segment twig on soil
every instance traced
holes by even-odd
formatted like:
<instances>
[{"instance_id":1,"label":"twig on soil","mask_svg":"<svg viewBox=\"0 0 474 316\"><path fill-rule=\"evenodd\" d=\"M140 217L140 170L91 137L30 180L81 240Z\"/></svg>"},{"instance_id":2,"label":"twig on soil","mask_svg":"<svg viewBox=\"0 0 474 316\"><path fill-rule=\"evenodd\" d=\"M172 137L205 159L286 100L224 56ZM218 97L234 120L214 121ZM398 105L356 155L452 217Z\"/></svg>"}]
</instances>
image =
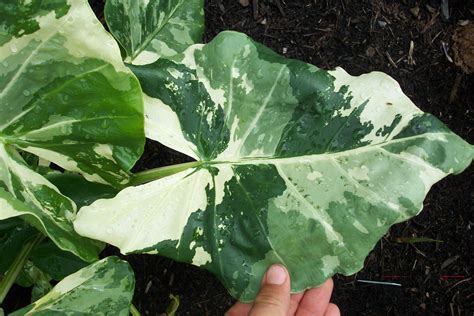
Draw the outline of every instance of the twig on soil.
<instances>
[{"instance_id":1,"label":"twig on soil","mask_svg":"<svg viewBox=\"0 0 474 316\"><path fill-rule=\"evenodd\" d=\"M453 59L450 56L448 52L448 44L446 42L442 41L441 42L443 51L446 57L450 63L453 63Z\"/></svg>"},{"instance_id":2,"label":"twig on soil","mask_svg":"<svg viewBox=\"0 0 474 316\"><path fill-rule=\"evenodd\" d=\"M258 5L258 0L252 0L253 10L253 16L256 21L258 18L258 7L259 3Z\"/></svg>"},{"instance_id":3,"label":"twig on soil","mask_svg":"<svg viewBox=\"0 0 474 316\"><path fill-rule=\"evenodd\" d=\"M266 37L273 38L271 39L279 40L279 38L270 34L264 33L263 36Z\"/></svg>"},{"instance_id":4,"label":"twig on soil","mask_svg":"<svg viewBox=\"0 0 474 316\"><path fill-rule=\"evenodd\" d=\"M395 63L388 52L387 50L385 53L385 54L389 62L393 67L398 68L397 64Z\"/></svg>"},{"instance_id":5,"label":"twig on soil","mask_svg":"<svg viewBox=\"0 0 474 316\"><path fill-rule=\"evenodd\" d=\"M411 243L409 245L415 249L415 251L424 257L426 257L426 254L425 254L421 251L415 246Z\"/></svg>"},{"instance_id":6,"label":"twig on soil","mask_svg":"<svg viewBox=\"0 0 474 316\"><path fill-rule=\"evenodd\" d=\"M414 43L411 39L410 44L410 46L408 54L408 64L413 66L414 65L416 64L414 59L413 57L414 47Z\"/></svg>"},{"instance_id":7,"label":"twig on soil","mask_svg":"<svg viewBox=\"0 0 474 316\"><path fill-rule=\"evenodd\" d=\"M452 289L463 283L470 281L472 278L470 277L465 279L464 279L456 283L447 290L446 293L450 292Z\"/></svg>"},{"instance_id":8,"label":"twig on soil","mask_svg":"<svg viewBox=\"0 0 474 316\"><path fill-rule=\"evenodd\" d=\"M321 34L319 33L322 32L332 32L332 29L328 27L329 28L313 28L313 30L319 31L321 31L319 32L314 32L301 35L304 37L309 37L314 35Z\"/></svg>"},{"instance_id":9,"label":"twig on soil","mask_svg":"<svg viewBox=\"0 0 474 316\"><path fill-rule=\"evenodd\" d=\"M145 293L146 295L149 291L152 285L152 280L150 280L147 284L145 289Z\"/></svg>"},{"instance_id":10,"label":"twig on soil","mask_svg":"<svg viewBox=\"0 0 474 316\"><path fill-rule=\"evenodd\" d=\"M440 36L442 32L443 34L443 30L440 31L435 35L431 41L431 44L433 44L435 40L439 37L439 34Z\"/></svg>"},{"instance_id":11,"label":"twig on soil","mask_svg":"<svg viewBox=\"0 0 474 316\"><path fill-rule=\"evenodd\" d=\"M278 8L278 9L283 17L285 17L285 13L281 4L280 0L275 0L276 4Z\"/></svg>"},{"instance_id":12,"label":"twig on soil","mask_svg":"<svg viewBox=\"0 0 474 316\"><path fill-rule=\"evenodd\" d=\"M456 315L454 313L454 307L452 302L449 304L450 308L450 312L452 316Z\"/></svg>"},{"instance_id":13,"label":"twig on soil","mask_svg":"<svg viewBox=\"0 0 474 316\"><path fill-rule=\"evenodd\" d=\"M463 75L462 73L457 73L452 89L450 95L449 100L449 104L453 103L456 100L459 88L460 85L462 81Z\"/></svg>"},{"instance_id":14,"label":"twig on soil","mask_svg":"<svg viewBox=\"0 0 474 316\"><path fill-rule=\"evenodd\" d=\"M383 285L392 286L396 286L401 287L402 285L398 283L388 282L377 281L363 280L356 280L357 282L370 284Z\"/></svg>"},{"instance_id":15,"label":"twig on soil","mask_svg":"<svg viewBox=\"0 0 474 316\"><path fill-rule=\"evenodd\" d=\"M345 12L346 11L346 7L344 1L345 0L340 0L342 8L342 11Z\"/></svg>"},{"instance_id":16,"label":"twig on soil","mask_svg":"<svg viewBox=\"0 0 474 316\"><path fill-rule=\"evenodd\" d=\"M439 12L435 12L437 13L432 14L432 16L428 22L425 25L420 33L423 34L431 27L436 23L436 20L439 15Z\"/></svg>"}]
</instances>

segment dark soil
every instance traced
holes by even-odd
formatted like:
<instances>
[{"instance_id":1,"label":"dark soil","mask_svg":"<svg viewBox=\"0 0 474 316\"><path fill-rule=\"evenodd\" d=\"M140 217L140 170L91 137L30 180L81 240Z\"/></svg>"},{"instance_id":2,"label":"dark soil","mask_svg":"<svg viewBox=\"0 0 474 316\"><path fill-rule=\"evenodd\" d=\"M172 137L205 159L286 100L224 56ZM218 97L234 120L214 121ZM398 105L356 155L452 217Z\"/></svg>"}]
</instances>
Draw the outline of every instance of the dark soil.
<instances>
[{"instance_id":1,"label":"dark soil","mask_svg":"<svg viewBox=\"0 0 474 316\"><path fill-rule=\"evenodd\" d=\"M258 10L253 10L252 1L245 7L236 0L206 0L206 42L221 31L230 29L243 32L289 58L296 58L327 69L341 66L354 76L374 70L386 72L397 80L406 94L424 111L434 114L463 138L473 144L474 76L465 74L449 60L454 57L452 37L458 25L474 19L474 1L450 0L448 14L442 10L441 1L383 0L258 0ZM353 277L335 276L334 302L339 305L343 315L474 315L473 244L474 219L472 209L473 194L472 181L474 167L470 168L460 175L448 177L433 187L425 201L424 211L416 218L394 226L378 244L368 257L364 269ZM133 255L126 257L136 273L136 289L134 303L143 315L156 315L165 311L171 294L179 295L181 303L178 315L223 315L234 301L212 275L195 267L157 256ZM135 168L140 170L187 161L182 155L149 140L146 146L145 154ZM398 243L399 237L425 237L439 240L443 242ZM356 280L368 280L398 283L402 286L363 284ZM92 1L101 17L101 1ZM107 249L107 254L117 254L116 249Z\"/></svg>"}]
</instances>

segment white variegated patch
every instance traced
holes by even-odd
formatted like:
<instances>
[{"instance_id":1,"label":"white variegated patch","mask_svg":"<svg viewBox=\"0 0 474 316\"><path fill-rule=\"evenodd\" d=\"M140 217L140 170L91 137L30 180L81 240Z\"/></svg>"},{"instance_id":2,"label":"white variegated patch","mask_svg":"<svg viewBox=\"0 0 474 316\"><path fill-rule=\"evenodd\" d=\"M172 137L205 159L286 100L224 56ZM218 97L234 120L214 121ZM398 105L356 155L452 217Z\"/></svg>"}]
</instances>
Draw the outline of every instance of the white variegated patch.
<instances>
[{"instance_id":1,"label":"white variegated patch","mask_svg":"<svg viewBox=\"0 0 474 316\"><path fill-rule=\"evenodd\" d=\"M191 169L163 179L163 182L153 182L139 186L126 188L117 195L116 199L110 200L99 200L91 206L88 213L81 213L76 217L75 228L81 235L94 236L98 239L105 238L106 242L117 245L125 253L138 249L143 249L155 245L157 241L168 240L179 240L189 217L193 212L206 209L207 205L206 187L212 184L212 178L208 171L202 170L193 172ZM186 201L178 218L173 211L181 205L184 201ZM115 223L104 230L102 224L106 222ZM84 224L89 221L89 216L94 216L96 220L92 223ZM117 210L112 214L108 211L113 209ZM126 209L130 212L120 211ZM160 192L157 196L156 192Z\"/></svg>"},{"instance_id":2,"label":"white variegated patch","mask_svg":"<svg viewBox=\"0 0 474 316\"><path fill-rule=\"evenodd\" d=\"M145 111L145 130L148 137L158 141L166 146L175 148L179 151L195 159L199 159L197 146L184 137L178 117L175 112L171 110L171 108L158 99L150 97L144 93Z\"/></svg>"},{"instance_id":3,"label":"white variegated patch","mask_svg":"<svg viewBox=\"0 0 474 316\"><path fill-rule=\"evenodd\" d=\"M344 86L348 86L349 90L347 94L352 97L351 102L351 108L336 113L344 116L348 116L361 104L368 102L360 118L362 123L367 122L374 125L373 130L363 138L363 141L369 141L373 143L379 143L390 139L401 131L410 121L414 116L423 113L403 92L399 84L392 78L386 74L381 72L373 72L355 77L350 75L343 69L339 67L334 70L327 72L335 78L334 85L336 91L340 90ZM378 130L391 125L397 115L401 115L401 120L389 136L376 136Z\"/></svg>"}]
</instances>

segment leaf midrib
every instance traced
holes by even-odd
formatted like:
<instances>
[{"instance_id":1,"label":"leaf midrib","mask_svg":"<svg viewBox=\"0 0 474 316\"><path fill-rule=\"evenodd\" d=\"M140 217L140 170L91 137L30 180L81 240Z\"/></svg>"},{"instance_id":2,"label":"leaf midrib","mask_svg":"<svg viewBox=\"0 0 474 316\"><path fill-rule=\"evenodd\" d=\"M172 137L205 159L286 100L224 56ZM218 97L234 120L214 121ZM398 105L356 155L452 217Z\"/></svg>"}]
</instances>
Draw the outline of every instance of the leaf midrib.
<instances>
[{"instance_id":1,"label":"leaf midrib","mask_svg":"<svg viewBox=\"0 0 474 316\"><path fill-rule=\"evenodd\" d=\"M140 55L156 36L168 23L171 18L173 18L176 12L183 4L183 2L180 2L180 4L176 6L169 16L164 21L160 27L159 27L148 36L147 35L147 40L142 43L142 45L138 46L137 51L136 49L135 53L132 53L131 59L131 63Z\"/></svg>"},{"instance_id":2,"label":"leaf midrib","mask_svg":"<svg viewBox=\"0 0 474 316\"><path fill-rule=\"evenodd\" d=\"M453 134L444 132L438 132L434 133L425 133L413 136L392 140L385 142L374 144L364 146L333 153L312 154L306 155L283 157L255 157L241 158L237 160L219 160L219 159L207 161L202 161L202 166L211 165L227 164L234 165L268 164L275 164L289 162L301 162L305 160L326 160L336 158L334 157L348 156L359 153L368 152L375 148L377 149L386 146L407 141L414 139L426 137L428 135L434 135L453 136Z\"/></svg>"}]
</instances>

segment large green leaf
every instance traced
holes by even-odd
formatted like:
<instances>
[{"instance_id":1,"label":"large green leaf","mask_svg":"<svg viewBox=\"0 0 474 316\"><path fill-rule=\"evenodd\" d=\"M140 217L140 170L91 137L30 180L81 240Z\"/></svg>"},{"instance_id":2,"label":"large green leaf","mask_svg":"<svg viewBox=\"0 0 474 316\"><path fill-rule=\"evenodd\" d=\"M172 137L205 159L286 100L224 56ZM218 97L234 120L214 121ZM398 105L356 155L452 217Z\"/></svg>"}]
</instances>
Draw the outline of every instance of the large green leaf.
<instances>
[{"instance_id":1,"label":"large green leaf","mask_svg":"<svg viewBox=\"0 0 474 316\"><path fill-rule=\"evenodd\" d=\"M265 270L271 263L281 263L288 267L292 278L292 291L297 292L322 283L335 273L352 274L361 269L365 257L390 226L419 214L423 201L432 184L451 173L459 173L470 164L474 153L473 148L431 115L422 113L402 92L397 82L379 71L353 78L343 70L326 71L298 61L286 59L241 34L225 31L207 45L195 45L170 60L161 59L150 65L132 68L141 81L145 95L148 135L166 145L199 160L198 166L144 185L126 188L113 199L101 200L81 209L75 222L75 228L81 234L117 245L123 253L138 252L156 253L200 266L214 273L235 297L247 302L255 297Z\"/></svg>"},{"instance_id":2,"label":"large green leaf","mask_svg":"<svg viewBox=\"0 0 474 316\"><path fill-rule=\"evenodd\" d=\"M50 315L54 314L71 315L128 315L135 283L133 272L127 262L121 260L116 257L108 257L89 266L84 268L73 274L65 278L60 282L46 295L34 303L9 315Z\"/></svg>"},{"instance_id":3,"label":"large green leaf","mask_svg":"<svg viewBox=\"0 0 474 316\"><path fill-rule=\"evenodd\" d=\"M88 180L121 186L129 180L128 171L142 153L144 144L143 121L143 103L139 83L122 62L118 45L104 29L85 0L21 1L0 1L0 92L0 145L12 144L52 162L67 170L82 173Z\"/></svg>"},{"instance_id":4,"label":"large green leaf","mask_svg":"<svg viewBox=\"0 0 474 316\"><path fill-rule=\"evenodd\" d=\"M170 56L183 51L191 45L201 41L204 28L204 0L107 0L104 12L107 23L113 35L122 45L126 52L126 61L135 64L148 64L154 62L161 56Z\"/></svg>"}]
</instances>

